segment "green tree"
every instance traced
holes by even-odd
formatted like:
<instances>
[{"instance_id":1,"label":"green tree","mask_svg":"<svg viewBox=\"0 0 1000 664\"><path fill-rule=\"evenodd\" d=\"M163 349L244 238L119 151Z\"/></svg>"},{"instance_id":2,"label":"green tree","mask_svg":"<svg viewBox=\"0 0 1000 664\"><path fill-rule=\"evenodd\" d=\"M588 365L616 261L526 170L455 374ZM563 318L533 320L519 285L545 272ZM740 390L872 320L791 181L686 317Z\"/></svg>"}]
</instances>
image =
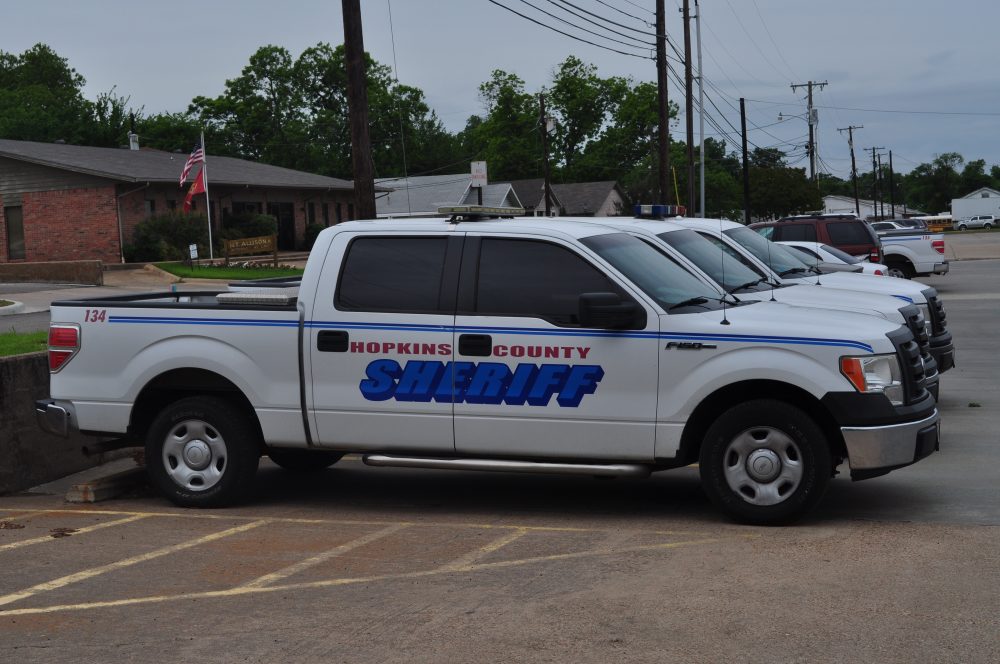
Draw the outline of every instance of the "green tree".
<instances>
[{"instance_id":1,"label":"green tree","mask_svg":"<svg viewBox=\"0 0 1000 664\"><path fill-rule=\"evenodd\" d=\"M86 135L92 113L82 93L85 79L51 48L39 43L19 55L0 52L0 137L8 139L49 142L60 139L73 143L81 142Z\"/></svg>"},{"instance_id":2,"label":"green tree","mask_svg":"<svg viewBox=\"0 0 1000 664\"><path fill-rule=\"evenodd\" d=\"M933 213L950 209L951 200L968 192L963 190L961 176L957 170L964 162L963 156L953 152L937 155L931 163L922 163L912 170L904 179L904 186L907 193L907 202L909 206Z\"/></svg>"}]
</instances>

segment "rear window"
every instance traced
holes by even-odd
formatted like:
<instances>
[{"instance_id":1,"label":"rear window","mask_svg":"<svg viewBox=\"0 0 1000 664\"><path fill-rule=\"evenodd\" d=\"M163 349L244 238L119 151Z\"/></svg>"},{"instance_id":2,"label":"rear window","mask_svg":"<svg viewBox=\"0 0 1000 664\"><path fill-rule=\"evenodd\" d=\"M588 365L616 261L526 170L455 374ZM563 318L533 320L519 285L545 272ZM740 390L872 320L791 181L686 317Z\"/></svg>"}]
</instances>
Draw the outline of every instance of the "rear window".
<instances>
[{"instance_id":1,"label":"rear window","mask_svg":"<svg viewBox=\"0 0 1000 664\"><path fill-rule=\"evenodd\" d=\"M833 222L826 225L831 242L836 245L857 245L861 244L866 245L874 244L873 240L863 222Z\"/></svg>"},{"instance_id":2,"label":"rear window","mask_svg":"<svg viewBox=\"0 0 1000 664\"><path fill-rule=\"evenodd\" d=\"M848 264L856 264L862 262L861 260L831 245L824 245L821 246L826 252L835 257Z\"/></svg>"},{"instance_id":3,"label":"rear window","mask_svg":"<svg viewBox=\"0 0 1000 664\"><path fill-rule=\"evenodd\" d=\"M810 224L803 224L791 224L778 227L776 234L775 240L780 241L808 241L812 242L816 241L816 231L814 226Z\"/></svg>"},{"instance_id":4,"label":"rear window","mask_svg":"<svg viewBox=\"0 0 1000 664\"><path fill-rule=\"evenodd\" d=\"M338 309L347 310L433 313L452 313L438 310L447 241L445 237L431 238L370 237L356 239L349 245L342 269L335 302Z\"/></svg>"}]
</instances>

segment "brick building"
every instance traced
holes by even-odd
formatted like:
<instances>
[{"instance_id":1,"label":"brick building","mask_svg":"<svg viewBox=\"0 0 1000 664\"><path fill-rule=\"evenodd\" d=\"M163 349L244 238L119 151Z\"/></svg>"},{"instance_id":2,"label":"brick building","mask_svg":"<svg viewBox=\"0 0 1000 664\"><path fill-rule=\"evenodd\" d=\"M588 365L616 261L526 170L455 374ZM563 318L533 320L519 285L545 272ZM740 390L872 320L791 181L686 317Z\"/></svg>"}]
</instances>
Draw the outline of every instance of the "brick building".
<instances>
[{"instance_id":1,"label":"brick building","mask_svg":"<svg viewBox=\"0 0 1000 664\"><path fill-rule=\"evenodd\" d=\"M178 186L178 179L188 155L154 150L129 150L7 140L0 140L0 262L98 259L109 263L122 261L122 244L128 244L137 223L150 216L181 208L187 189ZM301 248L307 224L329 225L354 218L353 182L239 159L209 155L207 175L214 231L218 231L225 216L245 212L267 213L277 218L279 247L284 250ZM205 212L204 194L195 197L194 212ZM188 180L194 180L195 168Z\"/></svg>"}]
</instances>

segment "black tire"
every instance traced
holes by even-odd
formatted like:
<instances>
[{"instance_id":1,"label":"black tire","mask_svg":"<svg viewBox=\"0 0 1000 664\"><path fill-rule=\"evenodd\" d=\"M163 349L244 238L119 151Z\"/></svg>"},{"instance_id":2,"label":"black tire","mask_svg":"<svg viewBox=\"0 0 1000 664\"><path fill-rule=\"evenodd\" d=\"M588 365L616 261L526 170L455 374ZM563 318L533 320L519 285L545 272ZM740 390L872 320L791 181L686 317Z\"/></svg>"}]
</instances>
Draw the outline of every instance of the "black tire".
<instances>
[{"instance_id":1,"label":"black tire","mask_svg":"<svg viewBox=\"0 0 1000 664\"><path fill-rule=\"evenodd\" d=\"M317 472L325 469L337 463L345 454L338 452L303 449L269 448L267 452L268 457L276 464L286 470L299 473Z\"/></svg>"},{"instance_id":2,"label":"black tire","mask_svg":"<svg viewBox=\"0 0 1000 664\"><path fill-rule=\"evenodd\" d=\"M959 225L958 229L959 231L963 231L967 230L967 226L963 224L961 225Z\"/></svg>"},{"instance_id":3,"label":"black tire","mask_svg":"<svg viewBox=\"0 0 1000 664\"><path fill-rule=\"evenodd\" d=\"M888 267L887 275L893 277L908 279L912 279L915 274L915 271L912 265L905 261L901 262L898 261L887 264L887 269Z\"/></svg>"},{"instance_id":4,"label":"black tire","mask_svg":"<svg viewBox=\"0 0 1000 664\"><path fill-rule=\"evenodd\" d=\"M986 223L983 225L983 229L988 231L992 229L992 224L988 223Z\"/></svg>"},{"instance_id":5,"label":"black tire","mask_svg":"<svg viewBox=\"0 0 1000 664\"><path fill-rule=\"evenodd\" d=\"M181 399L169 405L157 416L147 434L145 447L147 468L152 481L172 502L184 507L218 507L234 504L244 499L251 489L260 458L260 444L259 433L246 412L228 401L214 396L198 396Z\"/></svg>"},{"instance_id":6,"label":"black tire","mask_svg":"<svg viewBox=\"0 0 1000 664\"><path fill-rule=\"evenodd\" d=\"M725 411L707 431L700 450L700 473L702 486L712 502L730 516L742 522L763 525L777 525L789 523L803 516L819 502L832 474L832 458L826 438L817 424L802 410L785 402L768 399L757 399L739 404Z\"/></svg>"}]
</instances>

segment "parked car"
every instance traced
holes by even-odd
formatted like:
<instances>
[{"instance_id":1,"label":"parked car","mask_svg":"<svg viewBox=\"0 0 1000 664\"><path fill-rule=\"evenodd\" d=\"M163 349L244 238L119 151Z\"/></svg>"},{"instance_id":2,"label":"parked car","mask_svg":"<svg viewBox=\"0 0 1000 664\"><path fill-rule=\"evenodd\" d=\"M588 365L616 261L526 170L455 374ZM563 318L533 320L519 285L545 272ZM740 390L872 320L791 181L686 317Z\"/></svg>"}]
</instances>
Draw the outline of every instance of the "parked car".
<instances>
[{"instance_id":1,"label":"parked car","mask_svg":"<svg viewBox=\"0 0 1000 664\"><path fill-rule=\"evenodd\" d=\"M994 215L978 215L956 221L953 225L954 230L964 231L971 228L981 228L986 230L990 230L997 225L997 221Z\"/></svg>"},{"instance_id":2,"label":"parked car","mask_svg":"<svg viewBox=\"0 0 1000 664\"><path fill-rule=\"evenodd\" d=\"M921 218L907 218L903 219L897 219L889 220L905 228L923 230L925 231L929 229L927 221Z\"/></svg>"},{"instance_id":3,"label":"parked car","mask_svg":"<svg viewBox=\"0 0 1000 664\"><path fill-rule=\"evenodd\" d=\"M788 217L777 221L754 223L749 226L772 241L796 241L819 242L837 247L853 256L866 258L875 264L883 262L881 242L873 229L865 222L852 215L837 214Z\"/></svg>"},{"instance_id":4,"label":"parked car","mask_svg":"<svg viewBox=\"0 0 1000 664\"><path fill-rule=\"evenodd\" d=\"M880 231L903 230L910 228L897 222L891 221L876 221L869 224L876 232Z\"/></svg>"},{"instance_id":5,"label":"parked car","mask_svg":"<svg viewBox=\"0 0 1000 664\"><path fill-rule=\"evenodd\" d=\"M840 263L853 266L860 267L863 274L872 274L878 276L885 276L888 272L887 265L867 261L855 257L835 247L817 242L791 241L783 241L779 243L788 246L802 254L808 263L816 261L826 263Z\"/></svg>"}]
</instances>

